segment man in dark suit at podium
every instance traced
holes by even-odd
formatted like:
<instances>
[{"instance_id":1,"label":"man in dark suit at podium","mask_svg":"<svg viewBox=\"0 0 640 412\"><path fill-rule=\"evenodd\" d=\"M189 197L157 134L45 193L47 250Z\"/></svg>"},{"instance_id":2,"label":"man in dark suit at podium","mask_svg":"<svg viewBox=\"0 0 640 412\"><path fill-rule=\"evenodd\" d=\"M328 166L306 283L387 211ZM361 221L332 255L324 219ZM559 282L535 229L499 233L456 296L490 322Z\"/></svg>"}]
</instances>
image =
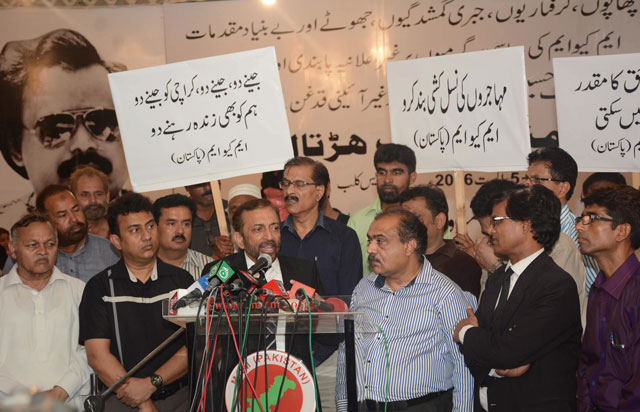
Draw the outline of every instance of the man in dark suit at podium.
<instances>
[{"instance_id":1,"label":"man in dark suit at podium","mask_svg":"<svg viewBox=\"0 0 640 412\"><path fill-rule=\"evenodd\" d=\"M507 412L530 411L555 412L576 410L576 372L580 350L581 326L578 293L573 279L548 256L560 233L560 203L550 190L538 185L530 188L514 190L506 200L494 205L489 231L496 255L508 257L508 263L490 277L476 314L468 307L468 318L459 322L454 331L454 339L462 344L465 360L476 381L476 411Z\"/></svg>"},{"instance_id":2,"label":"man in dark suit at podium","mask_svg":"<svg viewBox=\"0 0 640 412\"><path fill-rule=\"evenodd\" d=\"M267 199L253 199L241 205L234 213L232 219L234 241L242 251L228 255L223 260L235 271L241 270L245 271L255 263L261 254L266 253L272 257L272 265L265 273L266 281L280 280L285 288L290 289L292 281L298 281L317 290L322 294L322 290L315 263L307 260L279 255L280 247L280 218L277 210ZM307 335L297 335L291 347L291 335L270 335L266 340L266 344L269 349L286 350L303 361L307 368L311 369L308 341ZM222 384L226 384L226 378L238 360L233 350L226 353L227 359L224 363L228 368L222 371ZM249 354L263 349L264 340L258 339L248 339L245 353ZM212 393L214 406L220 404L219 396L225 391L213 389ZM201 275L206 275L218 261L206 264ZM214 378L213 388L220 384L218 378ZM221 342L217 342L222 348L226 345Z\"/></svg>"},{"instance_id":3,"label":"man in dark suit at podium","mask_svg":"<svg viewBox=\"0 0 640 412\"><path fill-rule=\"evenodd\" d=\"M265 273L266 281L277 280L282 282L285 288L290 289L292 280L296 280L317 290L321 288L315 263L307 260L279 255L280 247L280 220L277 210L267 199L252 199L239 207L232 217L232 223L234 230L234 239L241 251L227 256L223 259L235 270L246 270L255 263L261 254L266 253L272 257L272 265ZM211 268L216 262L205 265L202 274L208 274Z\"/></svg>"}]
</instances>

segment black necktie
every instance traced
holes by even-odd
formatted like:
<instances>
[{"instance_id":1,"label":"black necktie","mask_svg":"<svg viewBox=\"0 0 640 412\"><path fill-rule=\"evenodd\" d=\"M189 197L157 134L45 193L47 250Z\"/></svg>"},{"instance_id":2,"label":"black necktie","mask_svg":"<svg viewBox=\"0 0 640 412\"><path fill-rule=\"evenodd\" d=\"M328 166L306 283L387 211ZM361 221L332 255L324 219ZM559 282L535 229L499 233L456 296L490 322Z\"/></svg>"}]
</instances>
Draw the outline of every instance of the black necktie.
<instances>
[{"instance_id":1,"label":"black necktie","mask_svg":"<svg viewBox=\"0 0 640 412\"><path fill-rule=\"evenodd\" d=\"M510 286L510 279L514 272L510 266L506 271L504 280L503 280L500 294L497 305L494 311L493 319L495 320L501 313L506 305L508 299Z\"/></svg>"}]
</instances>

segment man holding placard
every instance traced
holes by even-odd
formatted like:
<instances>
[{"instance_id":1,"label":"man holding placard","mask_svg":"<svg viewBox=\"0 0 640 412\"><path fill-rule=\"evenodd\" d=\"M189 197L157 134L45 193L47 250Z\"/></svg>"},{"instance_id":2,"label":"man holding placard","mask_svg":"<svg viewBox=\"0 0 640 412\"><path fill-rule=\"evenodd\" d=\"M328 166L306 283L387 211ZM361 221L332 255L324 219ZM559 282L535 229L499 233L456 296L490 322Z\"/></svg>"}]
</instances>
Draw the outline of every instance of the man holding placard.
<instances>
[{"instance_id":1,"label":"man holding placard","mask_svg":"<svg viewBox=\"0 0 640 412\"><path fill-rule=\"evenodd\" d=\"M363 267L363 277L370 273L370 269L367 259L367 249L368 245L367 232L376 215L386 208L399 204L401 193L408 189L410 185L414 183L417 176L416 171L416 155L409 147L399 144L391 143L381 145L376 151L374 158L374 166L376 170L376 183L378 198L374 203L352 214L347 224L351 228L356 232L361 248Z\"/></svg>"}]
</instances>

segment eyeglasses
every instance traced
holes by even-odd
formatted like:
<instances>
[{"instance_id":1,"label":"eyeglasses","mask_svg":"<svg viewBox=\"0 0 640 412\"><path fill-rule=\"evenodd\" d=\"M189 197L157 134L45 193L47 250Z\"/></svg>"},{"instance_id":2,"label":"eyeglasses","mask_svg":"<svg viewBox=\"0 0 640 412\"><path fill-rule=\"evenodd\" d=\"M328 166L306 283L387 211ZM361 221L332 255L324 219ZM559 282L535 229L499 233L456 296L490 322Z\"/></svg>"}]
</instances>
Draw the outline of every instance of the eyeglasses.
<instances>
[{"instance_id":1,"label":"eyeglasses","mask_svg":"<svg viewBox=\"0 0 640 412\"><path fill-rule=\"evenodd\" d=\"M506 216L492 216L490 219L490 225L495 227L496 226L500 223L504 221L504 220L511 219L510 217Z\"/></svg>"},{"instance_id":2,"label":"eyeglasses","mask_svg":"<svg viewBox=\"0 0 640 412\"><path fill-rule=\"evenodd\" d=\"M525 181L530 181L532 184L537 185L541 184L541 182L548 182L546 181L553 182L564 182L561 179L547 178L538 177L525 175L522 179Z\"/></svg>"},{"instance_id":3,"label":"eyeglasses","mask_svg":"<svg viewBox=\"0 0 640 412\"><path fill-rule=\"evenodd\" d=\"M119 139L120 135L115 109L97 108L88 108L86 109L72 110L46 115L37 120L33 128L23 127L30 132L35 133L39 141L45 148L52 149L60 147L72 138L78 129L80 122L84 125L94 138L100 141L111 142Z\"/></svg>"},{"instance_id":4,"label":"eyeglasses","mask_svg":"<svg viewBox=\"0 0 640 412\"><path fill-rule=\"evenodd\" d=\"M306 182L302 180L297 180L293 181L293 182L286 179L284 179L279 182L279 185L281 189L285 189L292 185L296 188L298 189L302 189L306 186L312 185L314 186L318 186L318 184L311 182Z\"/></svg>"},{"instance_id":5,"label":"eyeglasses","mask_svg":"<svg viewBox=\"0 0 640 412\"><path fill-rule=\"evenodd\" d=\"M583 215L575 217L576 226L579 222L583 225L589 225L594 221L598 221L613 222L614 220L613 218L600 216L595 214L586 214L588 215Z\"/></svg>"}]
</instances>

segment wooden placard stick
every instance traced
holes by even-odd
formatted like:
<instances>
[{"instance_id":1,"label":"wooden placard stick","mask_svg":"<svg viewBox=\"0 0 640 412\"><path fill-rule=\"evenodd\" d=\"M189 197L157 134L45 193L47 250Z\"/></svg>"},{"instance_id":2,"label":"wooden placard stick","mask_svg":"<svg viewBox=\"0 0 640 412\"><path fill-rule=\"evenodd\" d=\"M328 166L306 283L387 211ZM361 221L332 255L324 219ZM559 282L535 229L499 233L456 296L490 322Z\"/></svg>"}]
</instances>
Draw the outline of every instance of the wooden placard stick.
<instances>
[{"instance_id":1,"label":"wooden placard stick","mask_svg":"<svg viewBox=\"0 0 640 412\"><path fill-rule=\"evenodd\" d=\"M633 172L632 175L632 186L637 189L640 189L640 172Z\"/></svg>"},{"instance_id":2,"label":"wooden placard stick","mask_svg":"<svg viewBox=\"0 0 640 412\"><path fill-rule=\"evenodd\" d=\"M465 194L464 171L454 171L454 182L457 219L456 222L456 232L459 234L466 234L467 232L466 222L465 199Z\"/></svg>"},{"instance_id":3,"label":"wooden placard stick","mask_svg":"<svg viewBox=\"0 0 640 412\"><path fill-rule=\"evenodd\" d=\"M221 236L229 236L229 230L227 224L220 188L219 182L218 180L210 181L210 182L216 215Z\"/></svg>"}]
</instances>

